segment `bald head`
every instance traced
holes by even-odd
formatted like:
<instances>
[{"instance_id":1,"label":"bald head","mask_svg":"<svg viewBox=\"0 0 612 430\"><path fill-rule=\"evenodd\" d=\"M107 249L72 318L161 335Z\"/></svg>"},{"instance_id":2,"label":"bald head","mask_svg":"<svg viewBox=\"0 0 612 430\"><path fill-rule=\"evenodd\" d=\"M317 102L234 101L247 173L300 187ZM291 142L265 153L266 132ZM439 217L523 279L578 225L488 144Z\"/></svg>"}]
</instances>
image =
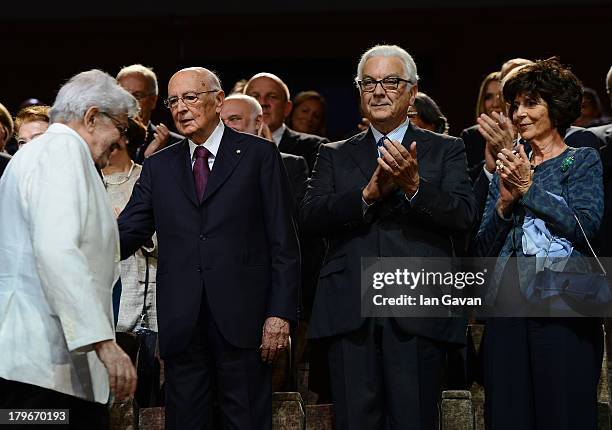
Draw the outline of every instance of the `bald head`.
<instances>
[{"instance_id":1,"label":"bald head","mask_svg":"<svg viewBox=\"0 0 612 430\"><path fill-rule=\"evenodd\" d=\"M179 132L197 144L205 142L219 123L219 115L224 98L224 93L221 89L219 78L212 72L204 67L190 67L178 71L171 78L168 84L168 101L175 125Z\"/></svg>"},{"instance_id":2,"label":"bald head","mask_svg":"<svg viewBox=\"0 0 612 430\"><path fill-rule=\"evenodd\" d=\"M228 126L238 131L258 135L262 122L262 109L256 99L250 96L242 94L233 94L226 98L223 104L220 115L223 122Z\"/></svg>"},{"instance_id":3,"label":"bald head","mask_svg":"<svg viewBox=\"0 0 612 430\"><path fill-rule=\"evenodd\" d=\"M208 89L221 89L221 84L220 80L216 74L210 70L203 67L188 67L190 68L185 68L178 71L170 78L170 82L177 77L183 75L187 75L192 76L200 81L202 88L206 87Z\"/></svg>"},{"instance_id":4,"label":"bald head","mask_svg":"<svg viewBox=\"0 0 612 430\"><path fill-rule=\"evenodd\" d=\"M247 83L244 90L245 94L254 97L259 103L263 110L263 120L269 127L272 132L276 131L281 126L291 110L290 94L287 85L276 75L269 73L258 73L251 78Z\"/></svg>"}]
</instances>

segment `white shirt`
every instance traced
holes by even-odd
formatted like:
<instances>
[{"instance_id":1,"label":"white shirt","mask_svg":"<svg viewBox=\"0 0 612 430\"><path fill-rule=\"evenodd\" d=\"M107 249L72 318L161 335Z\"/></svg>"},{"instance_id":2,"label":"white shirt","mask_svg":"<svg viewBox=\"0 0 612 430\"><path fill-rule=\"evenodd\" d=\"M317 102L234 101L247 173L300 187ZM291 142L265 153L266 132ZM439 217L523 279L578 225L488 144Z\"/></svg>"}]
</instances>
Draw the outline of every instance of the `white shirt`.
<instances>
[{"instance_id":1,"label":"white shirt","mask_svg":"<svg viewBox=\"0 0 612 430\"><path fill-rule=\"evenodd\" d=\"M272 137L277 147L279 146L280 142L285 131L287 127L283 122L281 126L272 133Z\"/></svg>"},{"instance_id":2,"label":"white shirt","mask_svg":"<svg viewBox=\"0 0 612 430\"><path fill-rule=\"evenodd\" d=\"M372 125L369 126L373 134L375 140L377 144L383 136L387 136L391 140L397 141L401 143L408 128L409 122L408 117L402 124L395 129L385 135L379 131ZM379 151L379 156L381 155Z\"/></svg>"},{"instance_id":3,"label":"white shirt","mask_svg":"<svg viewBox=\"0 0 612 430\"><path fill-rule=\"evenodd\" d=\"M212 170L216 156L217 155L225 127L222 121L220 119L218 124L206 141L202 144L211 154L208 158L209 169ZM194 142L189 139L189 145L192 168L195 161L194 153L197 146Z\"/></svg>"},{"instance_id":4,"label":"white shirt","mask_svg":"<svg viewBox=\"0 0 612 430\"><path fill-rule=\"evenodd\" d=\"M0 182L0 221L5 223L0 230L0 378L31 384L99 403L107 403L109 396L108 372L93 350L94 343L114 338L114 330L111 293L119 274L119 237L116 219L93 161L89 147L80 135L66 125L54 123L44 133L19 150L8 165Z\"/></svg>"}]
</instances>

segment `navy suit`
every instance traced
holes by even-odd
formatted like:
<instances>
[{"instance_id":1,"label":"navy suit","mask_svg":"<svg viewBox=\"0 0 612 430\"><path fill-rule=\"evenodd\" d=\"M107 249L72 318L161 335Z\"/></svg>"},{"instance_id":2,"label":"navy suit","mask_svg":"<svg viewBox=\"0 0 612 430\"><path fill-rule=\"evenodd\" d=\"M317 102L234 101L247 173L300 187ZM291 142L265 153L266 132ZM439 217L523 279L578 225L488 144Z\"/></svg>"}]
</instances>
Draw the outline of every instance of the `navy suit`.
<instances>
[{"instance_id":1,"label":"navy suit","mask_svg":"<svg viewBox=\"0 0 612 430\"><path fill-rule=\"evenodd\" d=\"M268 370L259 368L258 349L262 340L262 328L266 318L272 316L297 320L297 294L299 282L299 249L292 213L289 188L280 155L274 144L263 139L226 128L201 202L197 200L187 139L148 157L130 200L119 218L122 257L130 256L156 231L159 245L157 280L157 304L160 351L167 365L176 363L176 384L166 375L171 400L188 399L189 404L167 405L167 426L179 428L201 428L203 423L182 421L181 410L194 414L203 409L194 397L207 393L193 393L198 387L191 386L206 372L217 372L221 407L238 428L267 427L270 411L268 375L255 382L248 378ZM251 354L242 371L249 369L242 379L236 380L230 368L229 373L230 382L224 381L225 364L217 362L220 356L234 359L244 352ZM265 422L245 422L232 406L238 403L257 408L251 395L263 399ZM203 370L197 368L199 356L212 353L214 364ZM249 392L250 383L262 383L261 389ZM178 410L168 423L169 406ZM210 380L205 374L203 385L209 384Z\"/></svg>"}]
</instances>

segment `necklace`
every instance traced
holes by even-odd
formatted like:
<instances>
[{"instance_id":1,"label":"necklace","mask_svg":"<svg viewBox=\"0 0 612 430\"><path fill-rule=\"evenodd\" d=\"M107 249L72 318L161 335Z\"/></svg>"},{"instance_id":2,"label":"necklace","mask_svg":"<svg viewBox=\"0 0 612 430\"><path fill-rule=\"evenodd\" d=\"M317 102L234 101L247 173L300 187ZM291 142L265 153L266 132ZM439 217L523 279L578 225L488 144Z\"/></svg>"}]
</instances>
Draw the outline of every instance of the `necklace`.
<instances>
[{"instance_id":1,"label":"necklace","mask_svg":"<svg viewBox=\"0 0 612 430\"><path fill-rule=\"evenodd\" d=\"M131 161L131 165L129 170L127 174L124 178L119 180L116 182L111 182L107 180L106 176L103 175L104 182L106 186L111 185L121 185L125 183L129 180L131 175L133 172L135 165L134 161Z\"/></svg>"}]
</instances>

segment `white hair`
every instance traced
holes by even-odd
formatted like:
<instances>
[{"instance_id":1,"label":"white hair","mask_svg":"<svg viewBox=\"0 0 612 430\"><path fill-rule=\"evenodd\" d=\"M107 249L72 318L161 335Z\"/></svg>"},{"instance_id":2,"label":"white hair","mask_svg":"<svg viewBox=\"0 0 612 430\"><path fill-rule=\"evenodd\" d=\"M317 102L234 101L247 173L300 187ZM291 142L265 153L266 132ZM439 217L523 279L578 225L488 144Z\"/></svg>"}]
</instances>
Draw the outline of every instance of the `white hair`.
<instances>
[{"instance_id":1,"label":"white hair","mask_svg":"<svg viewBox=\"0 0 612 430\"><path fill-rule=\"evenodd\" d=\"M119 82L120 79L129 75L133 75L135 74L140 75L147 81L148 85L148 91L154 95L158 95L158 84L156 75L152 69L152 68L147 67L140 64L134 64L129 66L123 67L118 73L116 78Z\"/></svg>"},{"instance_id":2,"label":"white hair","mask_svg":"<svg viewBox=\"0 0 612 430\"><path fill-rule=\"evenodd\" d=\"M130 118L138 115L138 104L135 98L128 92L119 86L114 78L101 70L93 69L76 75L60 88L54 103L50 111L50 123L61 121L81 120L89 108L96 106L100 111L115 115L127 114Z\"/></svg>"},{"instance_id":3,"label":"white hair","mask_svg":"<svg viewBox=\"0 0 612 430\"><path fill-rule=\"evenodd\" d=\"M357 68L357 75L355 79L357 81L363 79L363 69L368 59L375 56L390 57L396 57L400 59L404 65L405 73L407 73L407 78L410 82L413 85L417 83L419 78L417 72L416 65L411 55L404 49L396 45L378 45L369 49L362 55Z\"/></svg>"},{"instance_id":4,"label":"white hair","mask_svg":"<svg viewBox=\"0 0 612 430\"><path fill-rule=\"evenodd\" d=\"M611 66L606 76L606 88L609 93L612 92L612 68Z\"/></svg>"},{"instance_id":5,"label":"white hair","mask_svg":"<svg viewBox=\"0 0 612 430\"><path fill-rule=\"evenodd\" d=\"M282 89L286 96L286 101L290 101L290 92L288 87L277 75L270 73L264 72L260 72L262 73L258 73L251 77L245 85L244 90L245 94L248 87L251 82L256 79L261 78L267 78L271 79L277 83Z\"/></svg>"},{"instance_id":6,"label":"white hair","mask_svg":"<svg viewBox=\"0 0 612 430\"><path fill-rule=\"evenodd\" d=\"M247 102L249 105L251 113L251 117L254 119L259 115L263 114L262 108L258 101L254 97L244 94L232 94L224 99L225 101L232 100L241 100Z\"/></svg>"}]
</instances>

